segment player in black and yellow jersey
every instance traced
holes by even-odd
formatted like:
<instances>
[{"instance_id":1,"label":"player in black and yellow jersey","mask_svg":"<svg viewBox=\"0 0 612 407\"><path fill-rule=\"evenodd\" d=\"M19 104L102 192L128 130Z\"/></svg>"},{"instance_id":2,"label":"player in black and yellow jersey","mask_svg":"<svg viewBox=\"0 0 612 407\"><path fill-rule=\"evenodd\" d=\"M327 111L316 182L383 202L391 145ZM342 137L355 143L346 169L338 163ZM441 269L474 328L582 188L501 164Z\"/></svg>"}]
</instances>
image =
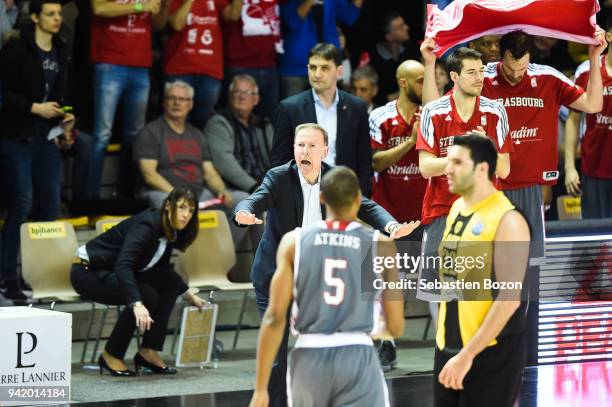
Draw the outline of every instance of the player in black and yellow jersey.
<instances>
[{"instance_id":1,"label":"player in black and yellow jersey","mask_svg":"<svg viewBox=\"0 0 612 407\"><path fill-rule=\"evenodd\" d=\"M529 227L523 215L517 211L505 195L494 186L497 152L490 139L476 135L455 138L454 145L449 148L446 174L450 191L461 196L453 205L448 216L445 229L438 253L443 262L440 268L440 280L447 286L464 288L454 291L457 300L441 302L436 339L435 366L435 406L512 406L517 396L526 359L524 319L527 302L521 299L521 290L527 265L530 235Z\"/></svg>"}]
</instances>

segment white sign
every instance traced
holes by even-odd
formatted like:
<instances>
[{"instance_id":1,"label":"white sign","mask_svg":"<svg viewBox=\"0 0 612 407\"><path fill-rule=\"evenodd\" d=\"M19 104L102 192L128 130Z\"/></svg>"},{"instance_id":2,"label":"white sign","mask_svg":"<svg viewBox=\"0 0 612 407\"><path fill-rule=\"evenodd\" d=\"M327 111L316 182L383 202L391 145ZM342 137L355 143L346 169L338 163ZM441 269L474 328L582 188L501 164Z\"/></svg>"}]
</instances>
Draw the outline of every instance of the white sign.
<instances>
[{"instance_id":1,"label":"white sign","mask_svg":"<svg viewBox=\"0 0 612 407\"><path fill-rule=\"evenodd\" d=\"M70 401L72 314L26 307L0 307L0 314L0 367L0 405L4 406L64 403Z\"/></svg>"}]
</instances>

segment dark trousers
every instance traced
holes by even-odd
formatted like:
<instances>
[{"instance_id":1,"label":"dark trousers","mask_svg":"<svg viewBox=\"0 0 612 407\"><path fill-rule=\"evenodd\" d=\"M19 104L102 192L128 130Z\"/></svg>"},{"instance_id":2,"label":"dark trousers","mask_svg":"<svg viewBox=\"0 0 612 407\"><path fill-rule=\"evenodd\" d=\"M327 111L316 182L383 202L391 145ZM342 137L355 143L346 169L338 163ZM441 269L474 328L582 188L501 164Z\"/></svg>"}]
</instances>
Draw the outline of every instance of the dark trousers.
<instances>
[{"instance_id":1,"label":"dark trousers","mask_svg":"<svg viewBox=\"0 0 612 407\"><path fill-rule=\"evenodd\" d=\"M92 163L93 151L93 141L92 136L84 132L80 132L74 143L70 149L66 151L66 154L73 157L72 170L72 201L86 200L93 199L92 171L93 171Z\"/></svg>"},{"instance_id":2,"label":"dark trousers","mask_svg":"<svg viewBox=\"0 0 612 407\"><path fill-rule=\"evenodd\" d=\"M5 190L1 193L6 193L8 208L0 239L2 248L0 266L0 274L5 281L17 281L17 260L20 244L20 225L25 222L29 214L33 221L52 221L56 219L59 213L60 205L60 188L61 158L60 151L54 143L41 136L32 138L32 142L21 142L0 137L0 169L5 182Z\"/></svg>"},{"instance_id":3,"label":"dark trousers","mask_svg":"<svg viewBox=\"0 0 612 407\"><path fill-rule=\"evenodd\" d=\"M142 338L142 347L162 351L167 331L168 321L178 296L184 292L186 286L181 277L170 267L155 267L144 272L135 273L136 282L144 304L154 322L149 330L145 332ZM108 305L127 305L121 289L120 282L115 272L109 271L93 271L79 264L74 264L71 270L70 279L75 291L85 299ZM130 307L126 307L121 313L117 322L106 345L105 349L110 355L123 360L136 326L133 311Z\"/></svg>"},{"instance_id":4,"label":"dark trousers","mask_svg":"<svg viewBox=\"0 0 612 407\"><path fill-rule=\"evenodd\" d=\"M287 318L287 322L283 338L272 368L270 378L268 389L269 395L269 407L287 407L287 384L286 380L287 370L288 341L289 327L289 318ZM255 283L256 302L261 319L262 318L268 306L269 300L269 287L270 281L262 286Z\"/></svg>"},{"instance_id":5,"label":"dark trousers","mask_svg":"<svg viewBox=\"0 0 612 407\"><path fill-rule=\"evenodd\" d=\"M446 388L439 383L439 375L446 363L454 356L435 348L434 367L434 407L478 407L483 406L512 407L518 395L526 360L526 337L522 334L501 337L496 345L488 347L476 356L470 369L464 378L463 383L464 390L459 391Z\"/></svg>"}]
</instances>

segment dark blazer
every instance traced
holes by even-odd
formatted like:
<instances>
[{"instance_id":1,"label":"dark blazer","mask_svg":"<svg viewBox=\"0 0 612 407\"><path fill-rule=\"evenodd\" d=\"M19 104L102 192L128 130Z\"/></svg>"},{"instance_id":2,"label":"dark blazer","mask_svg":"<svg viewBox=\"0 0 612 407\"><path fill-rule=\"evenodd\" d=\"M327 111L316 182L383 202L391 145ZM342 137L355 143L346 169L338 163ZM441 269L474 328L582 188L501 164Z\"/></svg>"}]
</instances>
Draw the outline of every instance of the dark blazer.
<instances>
[{"instance_id":1,"label":"dark blazer","mask_svg":"<svg viewBox=\"0 0 612 407\"><path fill-rule=\"evenodd\" d=\"M371 193L372 169L372 155L366 102L342 90L338 90L339 96L337 112L336 164L347 166L355 171L359 177L362 193L369 197ZM274 122L274 134L272 150L272 166L283 165L293 158L293 145L295 128L299 125L305 123L317 123L313 94L312 88L281 101L277 110Z\"/></svg>"},{"instance_id":2,"label":"dark blazer","mask_svg":"<svg viewBox=\"0 0 612 407\"><path fill-rule=\"evenodd\" d=\"M86 248L89 259L89 270L97 273L100 278L104 278L111 273L116 273L120 283L120 288L127 304L142 300L140 293L136 284L134 273L138 272L148 265L158 248L160 238L164 237L162 222L162 211L158 209L148 209L123 221L86 244ZM159 268L166 268L170 266L170 257L174 246L173 242L168 242L166 249L158 263L146 273L154 272ZM189 287L185 284L182 293Z\"/></svg>"},{"instance_id":3,"label":"dark blazer","mask_svg":"<svg viewBox=\"0 0 612 407\"><path fill-rule=\"evenodd\" d=\"M35 127L34 117L42 118L31 113L32 104L43 102L45 87L44 74L34 38L34 27L29 23L20 33L20 38L9 41L2 49L0 56L0 75L2 82L2 107L0 111L0 122L2 126L0 136L25 141L34 135ZM71 104L69 75L70 59L65 40L55 34L52 40L53 46L57 51L59 70L52 92L49 96L48 101L54 101L62 106ZM50 127L60 122L59 118L47 120Z\"/></svg>"},{"instance_id":4,"label":"dark blazer","mask_svg":"<svg viewBox=\"0 0 612 407\"><path fill-rule=\"evenodd\" d=\"M263 288L269 285L276 268L276 251L283 235L301 225L303 214L303 197L298 172L298 167L293 159L287 164L273 168L268 171L262 183L250 196L239 203L235 208L235 213L243 209L260 217L264 211L268 211L264 234L257 249L251 272L252 281L255 285ZM374 202L364 197L358 215L360 219L377 229L382 230L390 222L395 220L386 210ZM332 167L322 162L322 176ZM325 209L322 205L322 214L325 219Z\"/></svg>"}]
</instances>

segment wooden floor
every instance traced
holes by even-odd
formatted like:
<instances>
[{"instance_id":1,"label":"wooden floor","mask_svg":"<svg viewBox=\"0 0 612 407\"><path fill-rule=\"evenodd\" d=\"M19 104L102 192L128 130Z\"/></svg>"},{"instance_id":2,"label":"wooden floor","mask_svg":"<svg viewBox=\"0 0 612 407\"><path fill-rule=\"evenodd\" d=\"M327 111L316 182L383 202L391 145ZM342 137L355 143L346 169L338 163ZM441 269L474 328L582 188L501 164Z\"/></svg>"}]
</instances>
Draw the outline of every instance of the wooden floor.
<instances>
[{"instance_id":1,"label":"wooden floor","mask_svg":"<svg viewBox=\"0 0 612 407\"><path fill-rule=\"evenodd\" d=\"M612 361L605 362L578 363L559 365L540 366L526 369L519 398L519 406L560 407L597 407L612 406ZM133 400L125 400L101 403L80 403L79 406L130 407L134 406L151 407L230 407L248 406L252 391L237 391L218 393ZM433 406L432 383L433 375L417 375L394 378L387 380L391 407Z\"/></svg>"}]
</instances>

